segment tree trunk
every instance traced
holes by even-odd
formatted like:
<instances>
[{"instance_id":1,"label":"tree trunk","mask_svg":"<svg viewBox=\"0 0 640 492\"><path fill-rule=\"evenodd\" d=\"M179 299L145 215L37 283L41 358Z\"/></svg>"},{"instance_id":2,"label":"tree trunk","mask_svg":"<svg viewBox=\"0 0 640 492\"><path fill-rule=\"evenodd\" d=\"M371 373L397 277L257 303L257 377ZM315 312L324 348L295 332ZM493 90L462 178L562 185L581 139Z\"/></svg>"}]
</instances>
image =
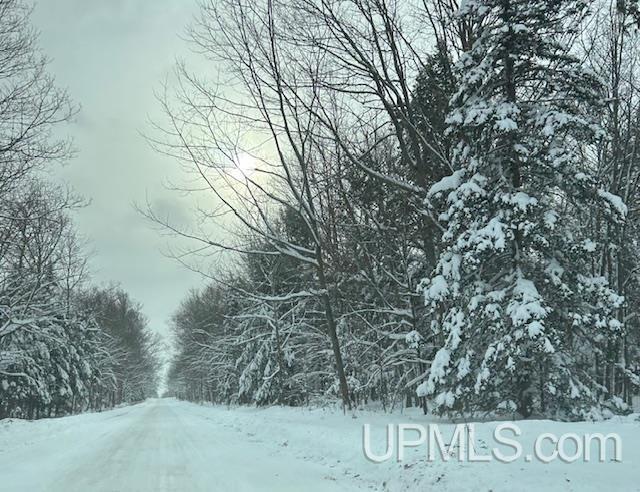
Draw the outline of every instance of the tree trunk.
<instances>
[{"instance_id":1,"label":"tree trunk","mask_svg":"<svg viewBox=\"0 0 640 492\"><path fill-rule=\"evenodd\" d=\"M343 403L343 407L350 410L351 408L351 401L349 393L339 341L337 334L337 326L334 315L328 290L324 269L324 264L322 258L322 253L319 247L316 250L317 261L318 263L317 270L320 288L323 290L322 299L324 306L328 332L331 340L336 366L336 370L339 381L341 395Z\"/></svg>"}]
</instances>

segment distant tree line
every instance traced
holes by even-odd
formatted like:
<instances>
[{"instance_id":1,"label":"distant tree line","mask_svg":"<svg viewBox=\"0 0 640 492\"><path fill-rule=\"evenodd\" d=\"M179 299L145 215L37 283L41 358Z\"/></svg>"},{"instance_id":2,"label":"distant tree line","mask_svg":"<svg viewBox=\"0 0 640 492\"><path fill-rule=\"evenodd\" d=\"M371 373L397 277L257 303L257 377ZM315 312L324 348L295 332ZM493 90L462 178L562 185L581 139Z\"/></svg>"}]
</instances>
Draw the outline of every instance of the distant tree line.
<instances>
[{"instance_id":1,"label":"distant tree line","mask_svg":"<svg viewBox=\"0 0 640 492\"><path fill-rule=\"evenodd\" d=\"M70 157L73 148L68 140L55 138L59 125L72 117L76 111L66 92L57 88L52 77L47 72L47 61L37 45L37 36L29 23L30 6L20 0L3 0L0 4L0 417L36 418L63 415L89 409L98 410L126 402L139 401L155 393L157 367L156 352L157 342L146 329L146 321L138 306L120 288L89 288L88 283L87 257L70 218L71 211L84 203L73 192L45 180L45 171Z\"/></svg>"},{"instance_id":2,"label":"distant tree line","mask_svg":"<svg viewBox=\"0 0 640 492\"><path fill-rule=\"evenodd\" d=\"M574 419L627 410L640 381L639 259L640 147L639 39L636 2L511 0L442 1L314 0L205 0L189 34L196 48L215 64L215 81L193 74L182 64L177 67L177 88L159 99L167 115L150 139L158 150L181 160L212 198L198 209L197 226L186 228L148 210L149 217L176 234L193 240L194 248L175 255L211 276L211 285L188 295L174 318L176 353L167 378L170 393L189 400L296 405L338 396L346 407L374 401L387 408L418 405L448 415L503 414ZM198 258L221 253L229 268L206 269Z\"/></svg>"}]
</instances>

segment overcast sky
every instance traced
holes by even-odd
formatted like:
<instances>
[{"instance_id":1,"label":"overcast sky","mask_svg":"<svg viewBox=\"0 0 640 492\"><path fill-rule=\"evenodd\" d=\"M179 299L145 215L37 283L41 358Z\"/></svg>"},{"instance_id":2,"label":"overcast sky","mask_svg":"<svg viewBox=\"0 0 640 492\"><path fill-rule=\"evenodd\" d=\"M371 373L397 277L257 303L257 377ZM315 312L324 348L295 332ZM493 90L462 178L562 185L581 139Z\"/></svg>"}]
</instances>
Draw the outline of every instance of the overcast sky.
<instances>
[{"instance_id":1,"label":"overcast sky","mask_svg":"<svg viewBox=\"0 0 640 492\"><path fill-rule=\"evenodd\" d=\"M203 280L160 253L168 239L160 236L133 208L133 201L144 201L146 195L156 207L178 219L184 219L189 210L176 194L164 188L163 182L177 179L181 171L176 163L153 152L139 133L148 129L147 117L156 115L159 109L152 93L173 67L176 57L188 54L188 46L180 37L197 9L196 0L36 0L33 22L41 34L41 45L52 60L50 70L62 87L67 87L74 100L82 106L77 122L68 128L75 141L78 155L61 173L80 194L92 200L91 205L78 212L76 221L80 232L88 238L96 253L92 261L95 281L118 281L135 299L141 302L154 330L166 333L168 319L188 290L201 284Z\"/></svg>"}]
</instances>

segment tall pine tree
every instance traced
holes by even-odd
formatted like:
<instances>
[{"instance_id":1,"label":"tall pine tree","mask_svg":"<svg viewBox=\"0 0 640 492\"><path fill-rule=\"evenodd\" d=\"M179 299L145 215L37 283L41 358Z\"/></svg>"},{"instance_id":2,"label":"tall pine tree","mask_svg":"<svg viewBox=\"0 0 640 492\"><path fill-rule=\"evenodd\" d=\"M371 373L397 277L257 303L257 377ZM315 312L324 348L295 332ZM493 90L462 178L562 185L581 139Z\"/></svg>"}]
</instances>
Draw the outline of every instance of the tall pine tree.
<instances>
[{"instance_id":1,"label":"tall pine tree","mask_svg":"<svg viewBox=\"0 0 640 492\"><path fill-rule=\"evenodd\" d=\"M479 26L475 44L458 62L461 80L447 119L450 135L457 145L453 156L454 173L431 187L427 202L438 209L445 228L441 253L433 276L424 283L426 302L434 310L434 328L441 342L427 379L418 389L419 395L433 394L438 412L517 411L524 416L538 413L564 418L579 418L607 398L592 376L592 355L603 337L616 336L622 327L613 314L623 300L614 294L592 265L597 248L586 226L592 219L624 221L625 207L619 198L602 190L589 164L589 152L604 135L594 120L601 103L601 85L594 75L584 70L567 46L589 5L589 1L471 0L463 3L459 13L472 25Z\"/></svg>"}]
</instances>

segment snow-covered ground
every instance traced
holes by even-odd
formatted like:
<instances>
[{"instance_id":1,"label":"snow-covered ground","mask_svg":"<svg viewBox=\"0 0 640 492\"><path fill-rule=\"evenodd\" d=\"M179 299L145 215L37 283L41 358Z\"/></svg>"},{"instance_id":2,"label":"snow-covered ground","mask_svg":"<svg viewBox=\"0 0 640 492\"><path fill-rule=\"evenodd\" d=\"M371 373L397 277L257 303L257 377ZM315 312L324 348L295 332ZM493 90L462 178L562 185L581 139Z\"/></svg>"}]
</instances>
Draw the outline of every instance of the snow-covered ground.
<instances>
[{"instance_id":1,"label":"snow-covered ground","mask_svg":"<svg viewBox=\"0 0 640 492\"><path fill-rule=\"evenodd\" d=\"M408 449L405 461L391 460L377 464L366 459L363 450L363 424L370 424L374 451L381 453L386 444L385 425L402 423L427 424L427 419L417 413L387 415L373 412L359 412L354 416L328 409L244 408L207 407L164 398L102 413L31 422L11 420L0 421L0 488L1 492L144 491L298 491L419 490L474 491L551 490L566 491L611 490L640 491L640 421L634 416L593 423L562 423L546 421L519 422L524 457L532 449L535 437L542 432L588 434L617 432L622 440L622 462L616 462L611 454L603 464L596 459L587 464L581 460L568 464L559 460L545 464L534 458L530 463L523 458L510 463L426 460L426 445ZM493 446L493 431L498 423L482 423L475 426L478 455ZM445 437L451 435L454 425L440 423L439 429ZM504 454L513 454L513 450L503 446Z\"/></svg>"}]
</instances>

